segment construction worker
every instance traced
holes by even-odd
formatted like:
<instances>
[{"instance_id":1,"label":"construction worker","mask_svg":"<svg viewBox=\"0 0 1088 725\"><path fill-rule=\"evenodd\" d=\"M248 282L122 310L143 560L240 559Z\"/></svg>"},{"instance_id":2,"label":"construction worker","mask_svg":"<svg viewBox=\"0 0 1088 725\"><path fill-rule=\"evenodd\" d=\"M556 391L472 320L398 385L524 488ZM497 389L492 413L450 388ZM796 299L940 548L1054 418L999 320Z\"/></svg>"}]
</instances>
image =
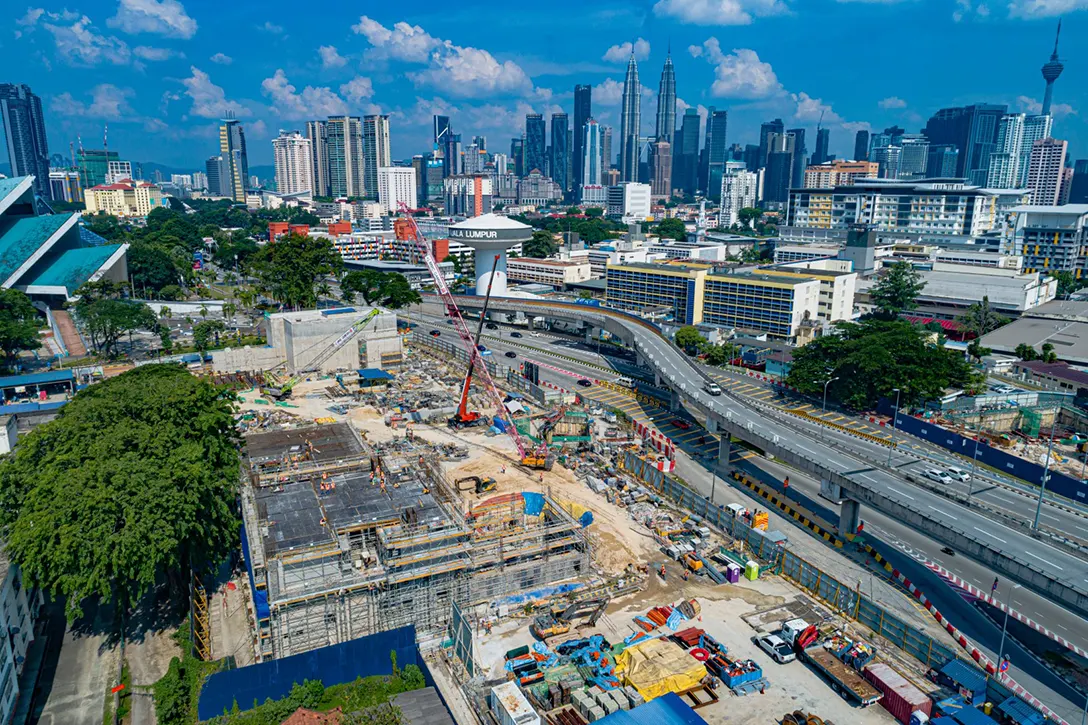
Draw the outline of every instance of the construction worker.
<instances>
[{"instance_id":1,"label":"construction worker","mask_svg":"<svg viewBox=\"0 0 1088 725\"><path fill-rule=\"evenodd\" d=\"M784 477L783 486L783 490L787 492L788 492L790 481L789 476Z\"/></svg>"}]
</instances>

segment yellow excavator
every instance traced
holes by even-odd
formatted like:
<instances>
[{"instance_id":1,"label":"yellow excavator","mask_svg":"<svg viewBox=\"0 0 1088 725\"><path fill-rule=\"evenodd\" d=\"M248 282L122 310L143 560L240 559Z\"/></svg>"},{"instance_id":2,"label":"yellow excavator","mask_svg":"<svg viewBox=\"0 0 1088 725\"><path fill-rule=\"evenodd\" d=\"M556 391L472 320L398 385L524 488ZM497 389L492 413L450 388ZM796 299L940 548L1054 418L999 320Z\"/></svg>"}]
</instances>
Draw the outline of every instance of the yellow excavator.
<instances>
[{"instance_id":1,"label":"yellow excavator","mask_svg":"<svg viewBox=\"0 0 1088 725\"><path fill-rule=\"evenodd\" d=\"M497 484L496 480L491 477L482 478L478 476L469 476L461 478L455 480L455 486L459 492L474 489L475 494L479 495L494 490ZM463 486L462 483L468 483L468 486Z\"/></svg>"},{"instance_id":2,"label":"yellow excavator","mask_svg":"<svg viewBox=\"0 0 1088 725\"><path fill-rule=\"evenodd\" d=\"M568 633L572 628L574 620L584 616L586 621L580 626L594 626L608 606L610 599L606 597L577 601L565 608L553 607L549 613L538 615L530 626L530 633L540 641L545 641L549 638Z\"/></svg>"},{"instance_id":3,"label":"yellow excavator","mask_svg":"<svg viewBox=\"0 0 1088 725\"><path fill-rule=\"evenodd\" d=\"M557 410L548 415L539 426L538 435L540 442L536 449L530 451L522 458L521 463L529 468L549 471L553 468L555 457L548 449L554 429L566 414L566 406L561 406Z\"/></svg>"}]
</instances>

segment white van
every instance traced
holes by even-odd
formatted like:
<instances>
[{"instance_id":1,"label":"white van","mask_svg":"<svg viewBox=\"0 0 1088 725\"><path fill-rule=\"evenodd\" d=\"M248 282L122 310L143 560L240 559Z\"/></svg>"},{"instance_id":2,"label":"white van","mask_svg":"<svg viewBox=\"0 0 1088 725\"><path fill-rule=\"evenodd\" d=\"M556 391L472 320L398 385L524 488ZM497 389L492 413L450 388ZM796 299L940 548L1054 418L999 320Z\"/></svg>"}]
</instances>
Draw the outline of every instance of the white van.
<instances>
[{"instance_id":1,"label":"white van","mask_svg":"<svg viewBox=\"0 0 1088 725\"><path fill-rule=\"evenodd\" d=\"M630 389L634 389L636 387L635 383L631 378L625 377L620 377L615 381L617 385Z\"/></svg>"}]
</instances>

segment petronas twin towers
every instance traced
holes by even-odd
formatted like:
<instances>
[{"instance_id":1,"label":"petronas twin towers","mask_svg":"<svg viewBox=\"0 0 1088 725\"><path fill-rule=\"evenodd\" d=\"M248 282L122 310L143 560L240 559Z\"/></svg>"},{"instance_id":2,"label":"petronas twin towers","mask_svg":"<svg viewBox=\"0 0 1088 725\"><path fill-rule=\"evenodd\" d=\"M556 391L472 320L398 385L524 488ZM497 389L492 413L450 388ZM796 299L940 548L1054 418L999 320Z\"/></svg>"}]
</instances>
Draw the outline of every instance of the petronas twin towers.
<instances>
[{"instance_id":1,"label":"petronas twin towers","mask_svg":"<svg viewBox=\"0 0 1088 725\"><path fill-rule=\"evenodd\" d=\"M669 196L671 190L671 146L676 124L676 95L675 74L670 52L667 56L660 80L654 142L651 152L652 173L655 189L655 195ZM620 171L620 181L639 181L641 110L641 90L636 59L633 50L627 66L623 89L621 114Z\"/></svg>"}]
</instances>

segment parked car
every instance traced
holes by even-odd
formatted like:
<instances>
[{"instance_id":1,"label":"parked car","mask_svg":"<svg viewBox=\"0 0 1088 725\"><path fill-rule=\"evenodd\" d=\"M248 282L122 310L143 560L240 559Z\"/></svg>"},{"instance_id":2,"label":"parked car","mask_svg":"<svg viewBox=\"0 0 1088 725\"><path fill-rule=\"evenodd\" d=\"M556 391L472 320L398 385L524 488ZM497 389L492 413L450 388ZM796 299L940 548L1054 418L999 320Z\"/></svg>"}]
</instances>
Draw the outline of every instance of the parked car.
<instances>
[{"instance_id":1,"label":"parked car","mask_svg":"<svg viewBox=\"0 0 1088 725\"><path fill-rule=\"evenodd\" d=\"M757 645L769 655L773 659L780 664L785 664L795 660L796 656L792 648L782 638L775 634L765 634L756 638Z\"/></svg>"},{"instance_id":2,"label":"parked car","mask_svg":"<svg viewBox=\"0 0 1088 725\"><path fill-rule=\"evenodd\" d=\"M521 338L523 337L522 333L516 331L512 331L509 336L512 338Z\"/></svg>"},{"instance_id":3,"label":"parked car","mask_svg":"<svg viewBox=\"0 0 1088 725\"><path fill-rule=\"evenodd\" d=\"M505 351L505 356L509 358L516 358L517 356L516 352L511 351L507 351L506 353Z\"/></svg>"},{"instance_id":4,"label":"parked car","mask_svg":"<svg viewBox=\"0 0 1088 725\"><path fill-rule=\"evenodd\" d=\"M431 330L429 334L432 336L437 337L441 334L439 330Z\"/></svg>"},{"instance_id":5,"label":"parked car","mask_svg":"<svg viewBox=\"0 0 1088 725\"><path fill-rule=\"evenodd\" d=\"M672 424L678 428L687 431L692 427L690 422L684 419L678 418L672 421Z\"/></svg>"},{"instance_id":6,"label":"parked car","mask_svg":"<svg viewBox=\"0 0 1088 725\"><path fill-rule=\"evenodd\" d=\"M586 379L579 379L577 382L578 385L582 387L589 387L593 384L590 380Z\"/></svg>"},{"instance_id":7,"label":"parked car","mask_svg":"<svg viewBox=\"0 0 1088 725\"><path fill-rule=\"evenodd\" d=\"M966 482L970 480L971 476L968 472L958 467L952 466L948 466L945 470L948 475L953 479L963 482Z\"/></svg>"},{"instance_id":8,"label":"parked car","mask_svg":"<svg viewBox=\"0 0 1088 725\"><path fill-rule=\"evenodd\" d=\"M952 478L949 474L942 470L934 468L928 468L923 472L925 477L940 483L949 484L953 482Z\"/></svg>"}]
</instances>

